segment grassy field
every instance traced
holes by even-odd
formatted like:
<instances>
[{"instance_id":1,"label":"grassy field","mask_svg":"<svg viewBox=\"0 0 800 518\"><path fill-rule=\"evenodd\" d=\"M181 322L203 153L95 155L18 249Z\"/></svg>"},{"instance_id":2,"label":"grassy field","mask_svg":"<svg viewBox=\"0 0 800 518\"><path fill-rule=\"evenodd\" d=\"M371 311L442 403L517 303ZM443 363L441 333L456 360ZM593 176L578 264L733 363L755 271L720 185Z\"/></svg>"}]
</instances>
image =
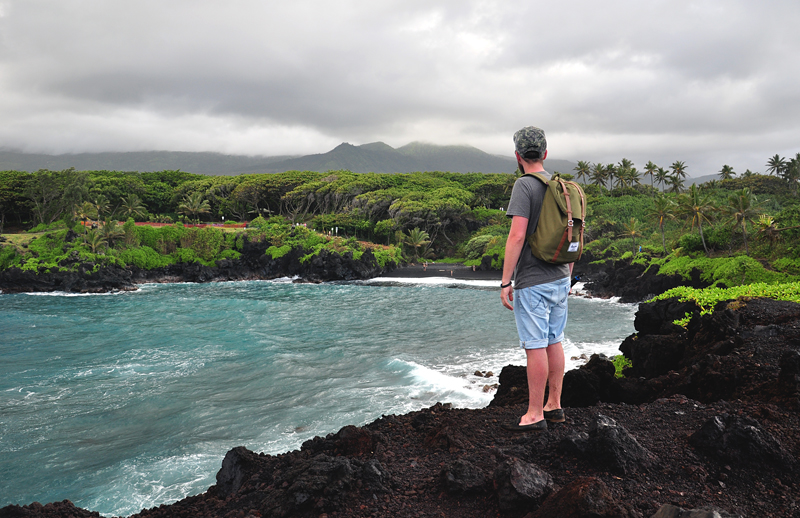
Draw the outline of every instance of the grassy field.
<instances>
[{"instance_id":1,"label":"grassy field","mask_svg":"<svg viewBox=\"0 0 800 518\"><path fill-rule=\"evenodd\" d=\"M0 234L5 240L5 244L11 244L15 245L19 249L28 244L33 240L46 234L46 232L40 232L36 233L12 233Z\"/></svg>"}]
</instances>

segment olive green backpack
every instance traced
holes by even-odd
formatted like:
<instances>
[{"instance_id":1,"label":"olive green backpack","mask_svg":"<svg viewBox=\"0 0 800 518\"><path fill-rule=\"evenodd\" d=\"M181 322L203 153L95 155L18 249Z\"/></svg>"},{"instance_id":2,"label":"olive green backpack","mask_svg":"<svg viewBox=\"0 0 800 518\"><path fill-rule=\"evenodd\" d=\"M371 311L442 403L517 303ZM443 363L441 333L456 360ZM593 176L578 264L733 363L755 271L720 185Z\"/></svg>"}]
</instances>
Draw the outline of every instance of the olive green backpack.
<instances>
[{"instance_id":1,"label":"olive green backpack","mask_svg":"<svg viewBox=\"0 0 800 518\"><path fill-rule=\"evenodd\" d=\"M575 262L580 258L583 250L586 208L586 198L583 190L578 183L571 181L565 181L556 174L548 181L546 177L539 173L525 173L537 178L548 186L543 201L537 227L533 234L527 236L527 240L534 256L549 263L562 264Z\"/></svg>"}]
</instances>

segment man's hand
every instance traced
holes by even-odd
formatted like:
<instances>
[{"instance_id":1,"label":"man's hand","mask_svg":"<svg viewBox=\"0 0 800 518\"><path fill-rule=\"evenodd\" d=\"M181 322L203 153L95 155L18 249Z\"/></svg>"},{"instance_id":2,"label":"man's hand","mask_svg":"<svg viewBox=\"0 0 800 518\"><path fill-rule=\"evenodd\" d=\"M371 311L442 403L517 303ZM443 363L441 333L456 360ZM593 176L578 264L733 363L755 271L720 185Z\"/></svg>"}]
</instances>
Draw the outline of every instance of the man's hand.
<instances>
[{"instance_id":1,"label":"man's hand","mask_svg":"<svg viewBox=\"0 0 800 518\"><path fill-rule=\"evenodd\" d=\"M513 305L510 303L514 300L513 291L514 291L512 285L505 288L501 288L501 301L503 305L508 309L513 311Z\"/></svg>"}]
</instances>

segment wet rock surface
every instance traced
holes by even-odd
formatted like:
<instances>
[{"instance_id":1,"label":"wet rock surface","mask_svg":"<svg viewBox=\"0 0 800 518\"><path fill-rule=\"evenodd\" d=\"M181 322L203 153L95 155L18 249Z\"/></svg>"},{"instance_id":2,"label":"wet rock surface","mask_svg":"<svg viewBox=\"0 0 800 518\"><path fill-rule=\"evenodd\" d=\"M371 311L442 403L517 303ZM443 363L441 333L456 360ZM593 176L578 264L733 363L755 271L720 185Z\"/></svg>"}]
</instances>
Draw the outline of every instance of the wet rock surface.
<instances>
[{"instance_id":1,"label":"wet rock surface","mask_svg":"<svg viewBox=\"0 0 800 518\"><path fill-rule=\"evenodd\" d=\"M532 517L623 516L627 517L752 516L800 517L800 403L797 390L800 343L800 304L755 299L720 303L712 315L696 315L686 327L671 328L651 315L672 318L676 301L663 301L641 307L648 316L627 343L635 360L631 371L638 375L617 380L609 360L600 356L564 377L565 423L550 423L546 432L516 434L502 429L501 424L516 422L525 411L527 391L524 369L505 367L500 376L500 389L491 405L483 409L455 409L444 403L409 414L384 416L362 427L353 426L307 441L299 450L279 455L265 455L234 447L222 461L216 484L203 493L172 504L141 511L136 517L216 516L325 517L489 517ZM89 512L64 504L32 505L0 508L0 516L93 516ZM652 356L661 354L656 344L674 347L668 371L651 366Z\"/></svg>"}]
</instances>

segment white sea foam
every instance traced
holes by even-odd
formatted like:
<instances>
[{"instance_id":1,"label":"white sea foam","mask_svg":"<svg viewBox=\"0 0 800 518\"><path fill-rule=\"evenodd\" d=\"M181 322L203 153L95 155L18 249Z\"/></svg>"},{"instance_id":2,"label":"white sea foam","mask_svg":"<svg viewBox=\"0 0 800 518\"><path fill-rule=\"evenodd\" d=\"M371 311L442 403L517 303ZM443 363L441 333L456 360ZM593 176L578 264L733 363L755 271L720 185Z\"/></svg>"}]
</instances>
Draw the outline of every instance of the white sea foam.
<instances>
[{"instance_id":1,"label":"white sea foam","mask_svg":"<svg viewBox=\"0 0 800 518\"><path fill-rule=\"evenodd\" d=\"M400 365L411 370L407 374L413 381L413 385L409 389L409 396L412 400L423 401L427 404L432 404L436 402L448 402L457 407L478 408L487 405L491 400L491 395L475 389L467 378L449 375L439 370L424 366L412 361L394 359L390 364Z\"/></svg>"},{"instance_id":2,"label":"white sea foam","mask_svg":"<svg viewBox=\"0 0 800 518\"><path fill-rule=\"evenodd\" d=\"M405 285L420 286L424 285L439 286L455 286L478 287L482 288L487 287L498 287L498 282L495 280L474 280L458 279L442 276L444 277L429 277L413 278L391 277L379 277L359 282L369 285Z\"/></svg>"},{"instance_id":3,"label":"white sea foam","mask_svg":"<svg viewBox=\"0 0 800 518\"><path fill-rule=\"evenodd\" d=\"M213 474L220 464L220 456L218 452L208 453L178 455L152 459L131 459L124 461L122 465L116 468L119 474L108 484L106 493L88 501L86 507L94 509L114 509L114 513L122 516L132 514L158 505L178 501L195 490L198 485L213 485Z\"/></svg>"},{"instance_id":4,"label":"white sea foam","mask_svg":"<svg viewBox=\"0 0 800 518\"><path fill-rule=\"evenodd\" d=\"M591 300L596 302L605 303L619 304L620 297L601 298L597 297L593 297L589 292L585 291L585 283L581 282L576 282L572 287L571 295L585 298L587 300Z\"/></svg>"},{"instance_id":5,"label":"white sea foam","mask_svg":"<svg viewBox=\"0 0 800 518\"><path fill-rule=\"evenodd\" d=\"M115 291L100 293L80 293L57 291L51 292L23 292L24 295L37 296L67 297L81 297L104 296L108 296L119 295L124 294L129 292L125 291Z\"/></svg>"}]
</instances>

